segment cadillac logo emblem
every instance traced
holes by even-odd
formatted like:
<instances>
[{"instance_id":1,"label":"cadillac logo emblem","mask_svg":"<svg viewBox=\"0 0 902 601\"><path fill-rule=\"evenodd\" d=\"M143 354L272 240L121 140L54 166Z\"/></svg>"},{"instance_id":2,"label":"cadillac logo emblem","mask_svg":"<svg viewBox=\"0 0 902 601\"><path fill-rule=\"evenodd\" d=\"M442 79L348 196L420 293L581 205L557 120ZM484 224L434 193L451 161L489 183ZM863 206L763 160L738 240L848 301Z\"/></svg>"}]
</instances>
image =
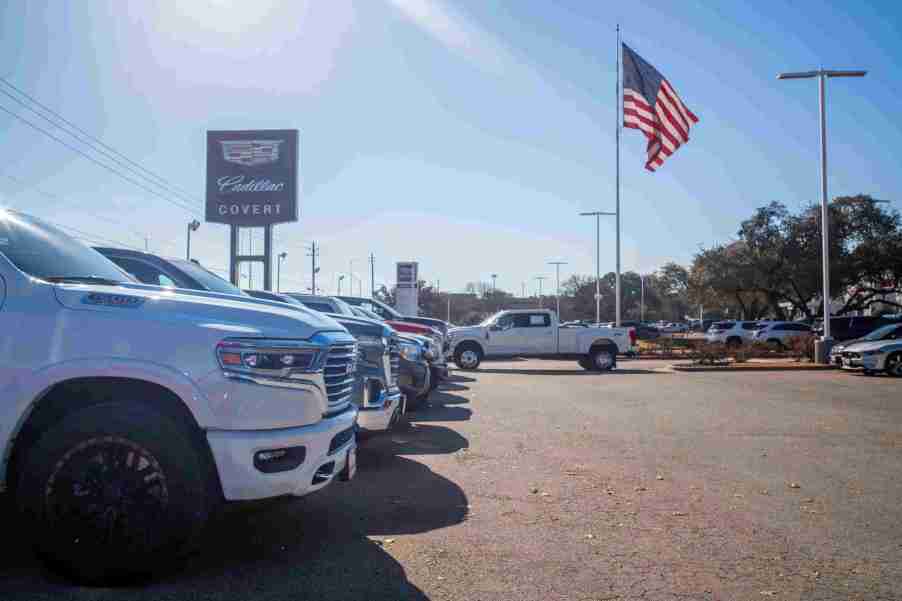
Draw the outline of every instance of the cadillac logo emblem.
<instances>
[{"instance_id":1,"label":"cadillac logo emblem","mask_svg":"<svg viewBox=\"0 0 902 601\"><path fill-rule=\"evenodd\" d=\"M224 160L230 162L245 166L256 166L276 162L279 158L279 146L284 142L281 140L235 140L231 141L220 141L222 148Z\"/></svg>"}]
</instances>

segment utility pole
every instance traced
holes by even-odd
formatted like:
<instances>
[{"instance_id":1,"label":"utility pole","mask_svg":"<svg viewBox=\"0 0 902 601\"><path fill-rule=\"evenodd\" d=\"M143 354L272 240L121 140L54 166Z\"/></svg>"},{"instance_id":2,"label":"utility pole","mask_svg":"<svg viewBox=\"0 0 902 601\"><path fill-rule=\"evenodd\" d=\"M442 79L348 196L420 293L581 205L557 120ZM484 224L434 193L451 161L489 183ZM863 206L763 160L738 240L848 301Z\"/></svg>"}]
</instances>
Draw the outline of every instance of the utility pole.
<instances>
[{"instance_id":1,"label":"utility pole","mask_svg":"<svg viewBox=\"0 0 902 601\"><path fill-rule=\"evenodd\" d=\"M522 282L521 285L521 296L522 298L526 298L526 282Z\"/></svg>"},{"instance_id":2,"label":"utility pole","mask_svg":"<svg viewBox=\"0 0 902 601\"><path fill-rule=\"evenodd\" d=\"M538 282L538 294L539 308L542 308L543 305L542 300L542 283L546 276L536 276L535 278Z\"/></svg>"},{"instance_id":3,"label":"utility pole","mask_svg":"<svg viewBox=\"0 0 902 601\"><path fill-rule=\"evenodd\" d=\"M492 275L491 273L492 283L492 293L494 297L494 295L496 291L496 286L497 274L493 273Z\"/></svg>"},{"instance_id":4,"label":"utility pole","mask_svg":"<svg viewBox=\"0 0 902 601\"><path fill-rule=\"evenodd\" d=\"M559 323L561 321L560 300L560 265L566 265L567 263L563 261L553 261L548 263L550 265L554 265L556 269L556 309Z\"/></svg>"},{"instance_id":5,"label":"utility pole","mask_svg":"<svg viewBox=\"0 0 902 601\"><path fill-rule=\"evenodd\" d=\"M370 259L371 291L371 298L375 297L374 296L375 290L374 267L375 258L373 253L371 253L369 259Z\"/></svg>"},{"instance_id":6,"label":"utility pole","mask_svg":"<svg viewBox=\"0 0 902 601\"><path fill-rule=\"evenodd\" d=\"M145 243L145 251L148 252L149 252L149 236L145 235L144 239Z\"/></svg>"},{"instance_id":7,"label":"utility pole","mask_svg":"<svg viewBox=\"0 0 902 601\"><path fill-rule=\"evenodd\" d=\"M307 256L311 256L311 293L315 295L317 290L316 283L316 275L320 269L316 265L319 254L319 250L315 241L313 241L308 249L310 251Z\"/></svg>"}]
</instances>

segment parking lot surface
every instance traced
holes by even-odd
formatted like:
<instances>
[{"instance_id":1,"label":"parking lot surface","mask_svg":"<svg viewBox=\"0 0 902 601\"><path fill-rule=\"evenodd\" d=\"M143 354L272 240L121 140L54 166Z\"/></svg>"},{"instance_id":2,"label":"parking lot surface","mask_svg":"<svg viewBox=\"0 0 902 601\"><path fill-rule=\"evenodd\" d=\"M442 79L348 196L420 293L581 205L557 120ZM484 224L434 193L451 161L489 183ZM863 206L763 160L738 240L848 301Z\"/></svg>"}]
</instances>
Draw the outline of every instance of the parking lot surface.
<instances>
[{"instance_id":1,"label":"parking lot surface","mask_svg":"<svg viewBox=\"0 0 902 601\"><path fill-rule=\"evenodd\" d=\"M569 362L486 362L477 373L457 372L433 397L433 405L411 415L409 427L361 442L358 478L309 497L234 508L220 518L181 572L129 589L78 589L45 573L27 551L27 538L5 510L0 525L0 599L367 599L599 600L604 599L902 599L902 381L837 372L671 373L663 361L623 361L616 372L598 375L585 372Z\"/></svg>"}]
</instances>

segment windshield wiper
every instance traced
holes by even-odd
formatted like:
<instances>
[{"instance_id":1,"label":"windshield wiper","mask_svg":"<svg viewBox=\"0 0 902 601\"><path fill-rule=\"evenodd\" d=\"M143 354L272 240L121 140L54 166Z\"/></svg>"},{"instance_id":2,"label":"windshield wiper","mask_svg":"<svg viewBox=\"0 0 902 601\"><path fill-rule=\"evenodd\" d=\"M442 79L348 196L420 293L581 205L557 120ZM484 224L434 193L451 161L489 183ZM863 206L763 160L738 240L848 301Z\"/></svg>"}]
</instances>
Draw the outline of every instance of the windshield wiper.
<instances>
[{"instance_id":1,"label":"windshield wiper","mask_svg":"<svg viewBox=\"0 0 902 601\"><path fill-rule=\"evenodd\" d=\"M120 281L96 276L47 276L42 278L46 281L53 283L81 283L107 285L117 285L123 282Z\"/></svg>"}]
</instances>

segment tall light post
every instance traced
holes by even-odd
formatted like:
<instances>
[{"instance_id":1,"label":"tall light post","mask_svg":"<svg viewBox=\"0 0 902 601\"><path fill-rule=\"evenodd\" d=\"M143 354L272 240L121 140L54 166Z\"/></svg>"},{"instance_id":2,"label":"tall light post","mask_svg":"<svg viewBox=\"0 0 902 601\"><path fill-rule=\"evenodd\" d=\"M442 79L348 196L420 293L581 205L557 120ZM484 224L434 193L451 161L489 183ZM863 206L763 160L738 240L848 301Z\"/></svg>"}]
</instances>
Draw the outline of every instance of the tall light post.
<instances>
[{"instance_id":1,"label":"tall light post","mask_svg":"<svg viewBox=\"0 0 902 601\"><path fill-rule=\"evenodd\" d=\"M190 246L191 248L191 233L199 228L201 224L198 220L194 219L187 224L187 231L186 254L186 260L190 261L191 257Z\"/></svg>"},{"instance_id":2,"label":"tall light post","mask_svg":"<svg viewBox=\"0 0 902 601\"><path fill-rule=\"evenodd\" d=\"M563 261L552 261L547 263L550 265L554 265L556 269L556 309L559 323L561 321L560 302L560 266L568 264Z\"/></svg>"},{"instance_id":3,"label":"tall light post","mask_svg":"<svg viewBox=\"0 0 902 601\"><path fill-rule=\"evenodd\" d=\"M538 294L539 308L542 308L543 304L542 299L542 283L546 276L536 276L534 279L538 281Z\"/></svg>"},{"instance_id":4,"label":"tall light post","mask_svg":"<svg viewBox=\"0 0 902 601\"><path fill-rule=\"evenodd\" d=\"M640 280L640 325L644 320L644 304L645 288L644 283L645 277L641 274L639 274Z\"/></svg>"},{"instance_id":5,"label":"tall light post","mask_svg":"<svg viewBox=\"0 0 902 601\"><path fill-rule=\"evenodd\" d=\"M287 256L287 252L280 252L277 257L277 292L280 292L280 282L281 266L282 262Z\"/></svg>"},{"instance_id":6,"label":"tall light post","mask_svg":"<svg viewBox=\"0 0 902 601\"><path fill-rule=\"evenodd\" d=\"M591 211L593 212L580 212L581 216L596 216L596 292L595 296L596 304L596 323L600 323L600 302L601 298L600 289L600 216L617 216L619 213L611 212ZM616 326L620 327L620 297L619 274L619 262L618 265L618 271L616 283L616 299L615 303L616 311Z\"/></svg>"},{"instance_id":7,"label":"tall light post","mask_svg":"<svg viewBox=\"0 0 902 601\"><path fill-rule=\"evenodd\" d=\"M345 277L345 275L341 274L339 274L337 280L337 295L341 295L341 286L342 282Z\"/></svg>"},{"instance_id":8,"label":"tall light post","mask_svg":"<svg viewBox=\"0 0 902 601\"><path fill-rule=\"evenodd\" d=\"M498 275L494 273L492 275L491 273L492 283L492 293L494 297L494 295L496 291L496 282Z\"/></svg>"},{"instance_id":9,"label":"tall light post","mask_svg":"<svg viewBox=\"0 0 902 601\"><path fill-rule=\"evenodd\" d=\"M858 70L849 71L820 69L815 71L783 73L778 75L778 79L798 79L819 78L820 142L821 207L823 298L824 332L822 340L826 343L826 347L823 351L824 361L828 361L830 343L832 342L830 327L831 308L829 262L829 210L827 184L827 160L825 86L827 78L840 77L864 77L868 71Z\"/></svg>"}]
</instances>

